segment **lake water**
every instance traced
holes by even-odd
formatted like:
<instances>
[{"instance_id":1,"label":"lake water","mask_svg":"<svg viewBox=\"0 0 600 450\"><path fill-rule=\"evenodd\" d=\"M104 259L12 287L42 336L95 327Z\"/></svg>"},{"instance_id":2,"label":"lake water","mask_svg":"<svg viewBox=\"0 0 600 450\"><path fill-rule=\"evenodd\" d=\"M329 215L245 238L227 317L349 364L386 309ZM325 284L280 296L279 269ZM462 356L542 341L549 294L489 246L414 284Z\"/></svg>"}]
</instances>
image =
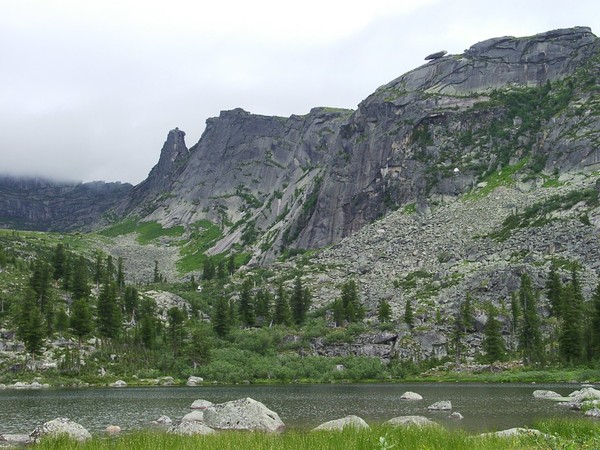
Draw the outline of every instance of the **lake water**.
<instances>
[{"instance_id":1,"label":"lake water","mask_svg":"<svg viewBox=\"0 0 600 450\"><path fill-rule=\"evenodd\" d=\"M574 384L523 384L404 383L400 384L339 384L256 386L252 385L236 386L105 388L26 390L0 390L0 433L29 433L35 426L58 417L67 417L81 424L92 432L102 431L110 424L118 425L125 430L139 429L149 426L150 422L165 414L176 422L190 411L189 407L195 399L205 399L217 403L248 397L262 402L273 411L277 412L288 428L311 428L323 422L352 414L358 415L371 424L380 423L399 415L423 415L450 428L460 427L472 432L498 430L518 426L532 425L536 420L554 417L582 417L582 413L572 411L552 401L532 398L532 392L537 389L551 389L564 396L580 387ZM454 411L460 412L466 418L460 422L448 419L449 411L428 411L426 407L439 400L451 400ZM417 392L424 397L423 401L414 402L402 401L399 397L405 391Z\"/></svg>"}]
</instances>

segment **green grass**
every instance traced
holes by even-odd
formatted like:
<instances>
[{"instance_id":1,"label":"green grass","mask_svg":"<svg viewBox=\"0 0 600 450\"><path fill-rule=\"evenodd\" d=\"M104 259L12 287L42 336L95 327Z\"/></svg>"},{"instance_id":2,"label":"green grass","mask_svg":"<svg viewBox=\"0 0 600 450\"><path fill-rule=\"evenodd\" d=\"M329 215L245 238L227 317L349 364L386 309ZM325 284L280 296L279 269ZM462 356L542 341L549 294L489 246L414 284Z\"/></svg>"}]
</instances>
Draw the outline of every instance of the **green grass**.
<instances>
[{"instance_id":1,"label":"green grass","mask_svg":"<svg viewBox=\"0 0 600 450\"><path fill-rule=\"evenodd\" d=\"M433 381L440 382L473 382L506 383L559 383L569 382L573 380L595 382L600 381L600 370L582 367L583 368L550 368L541 370L524 369L506 370L498 372L439 372L431 371L427 373L413 376L409 376L403 381L431 382Z\"/></svg>"},{"instance_id":2,"label":"green grass","mask_svg":"<svg viewBox=\"0 0 600 450\"><path fill-rule=\"evenodd\" d=\"M187 273L201 268L206 258L204 252L211 248L222 236L221 229L215 224L207 220L201 220L190 225L191 230L190 240L181 247L180 253L182 256L176 263L177 269L182 273Z\"/></svg>"},{"instance_id":3,"label":"green grass","mask_svg":"<svg viewBox=\"0 0 600 450\"><path fill-rule=\"evenodd\" d=\"M198 449L209 450L269 449L276 450L324 449L328 450L425 449L487 450L506 449L591 449L600 447L600 429L595 423L583 420L550 420L538 423L535 427L549 436L504 438L474 436L461 430L450 431L440 427L401 427L375 426L369 429L361 429L347 428L341 431L328 431L312 432L300 430L293 430L278 434L271 434L259 432L223 432L205 436L182 436L156 431L138 431L116 437L96 437L83 444L64 438L50 438L35 446L36 449L45 450L55 449L100 450L106 449L117 450L168 449L194 450Z\"/></svg>"},{"instance_id":4,"label":"green grass","mask_svg":"<svg viewBox=\"0 0 600 450\"><path fill-rule=\"evenodd\" d=\"M100 235L108 237L115 237L133 233L137 233L137 242L143 245L150 243L153 240L163 236L170 237L180 237L184 232L183 226L178 226L167 228L163 228L161 224L152 221L142 222L138 222L132 219L130 219L114 225L99 232Z\"/></svg>"},{"instance_id":5,"label":"green grass","mask_svg":"<svg viewBox=\"0 0 600 450\"><path fill-rule=\"evenodd\" d=\"M463 195L463 200L474 200L484 198L500 186L509 186L515 183L514 175L528 163L529 158L524 158L517 163L513 165L505 167L502 170L494 172L489 175L482 180L483 182L488 183L483 187Z\"/></svg>"}]
</instances>

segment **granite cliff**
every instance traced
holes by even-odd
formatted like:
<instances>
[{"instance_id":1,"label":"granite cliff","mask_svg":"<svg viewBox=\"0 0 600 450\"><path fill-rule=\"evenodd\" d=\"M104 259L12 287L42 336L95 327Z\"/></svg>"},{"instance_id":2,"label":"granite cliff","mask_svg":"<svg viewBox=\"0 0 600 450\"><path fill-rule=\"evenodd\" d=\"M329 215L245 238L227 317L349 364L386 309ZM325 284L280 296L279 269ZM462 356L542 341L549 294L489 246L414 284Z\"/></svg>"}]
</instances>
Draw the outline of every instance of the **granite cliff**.
<instances>
[{"instance_id":1,"label":"granite cliff","mask_svg":"<svg viewBox=\"0 0 600 450\"><path fill-rule=\"evenodd\" d=\"M243 245L258 263L271 262L283 249L324 247L348 236L398 208L413 208L421 214L438 205L451 203L503 168L520 163L519 174L532 179L575 171L593 171L599 167L597 86L600 78L600 42L588 27L574 27L521 38L501 37L477 43L458 56L437 52L425 64L380 87L353 111L314 107L307 115L286 117L257 116L237 108L209 119L200 141L188 149L183 131L176 129L169 132L158 162L144 182L132 189L120 189L109 214L100 205L80 216L69 207L70 214L56 213L55 229L70 229L98 223L98 218L147 220L156 221L167 227L182 225L189 227L206 219L219 226L223 234L208 253L223 253L236 243ZM30 227L37 226L33 211L29 222L15 222L10 207L3 223ZM55 199L52 207L62 211L63 203ZM6 203L7 189L0 190L0 200ZM22 203L20 215L28 215L26 204Z\"/></svg>"}]
</instances>

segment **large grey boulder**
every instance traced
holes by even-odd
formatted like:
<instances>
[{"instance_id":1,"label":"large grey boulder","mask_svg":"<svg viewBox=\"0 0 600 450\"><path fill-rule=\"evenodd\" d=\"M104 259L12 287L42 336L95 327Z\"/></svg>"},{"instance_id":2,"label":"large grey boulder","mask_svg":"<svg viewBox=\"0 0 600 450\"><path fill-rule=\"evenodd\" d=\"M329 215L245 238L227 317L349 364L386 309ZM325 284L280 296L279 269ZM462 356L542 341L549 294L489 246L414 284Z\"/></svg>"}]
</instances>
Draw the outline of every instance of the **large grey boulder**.
<instances>
[{"instance_id":1,"label":"large grey boulder","mask_svg":"<svg viewBox=\"0 0 600 450\"><path fill-rule=\"evenodd\" d=\"M513 428L495 432L487 433L480 434L481 437L504 437L509 438L523 436L548 436L536 429L533 429L517 427Z\"/></svg>"},{"instance_id":2,"label":"large grey boulder","mask_svg":"<svg viewBox=\"0 0 600 450\"><path fill-rule=\"evenodd\" d=\"M34 442L38 442L45 437L52 436L68 435L72 439L82 442L92 437L88 430L81 425L66 418L57 418L37 427L30 433L30 437Z\"/></svg>"},{"instance_id":3,"label":"large grey boulder","mask_svg":"<svg viewBox=\"0 0 600 450\"><path fill-rule=\"evenodd\" d=\"M561 397L561 395L553 391L547 390L535 390L533 393L533 397L535 398L548 399L553 398L557 398Z\"/></svg>"},{"instance_id":4,"label":"large grey boulder","mask_svg":"<svg viewBox=\"0 0 600 450\"><path fill-rule=\"evenodd\" d=\"M428 407L428 410L450 410L452 409L452 405L450 401L438 401Z\"/></svg>"},{"instance_id":5,"label":"large grey boulder","mask_svg":"<svg viewBox=\"0 0 600 450\"><path fill-rule=\"evenodd\" d=\"M596 408L594 408L585 412L585 416L588 417L596 418L600 418L600 409Z\"/></svg>"},{"instance_id":6,"label":"large grey boulder","mask_svg":"<svg viewBox=\"0 0 600 450\"><path fill-rule=\"evenodd\" d=\"M185 421L194 422L200 422L200 423L204 422L204 412L201 410L195 410L187 414L182 418L182 422L187 422Z\"/></svg>"},{"instance_id":7,"label":"large grey boulder","mask_svg":"<svg viewBox=\"0 0 600 450\"><path fill-rule=\"evenodd\" d=\"M172 424L172 419L169 417L165 415L163 415L158 418L158 419L153 422L160 425L168 425Z\"/></svg>"},{"instance_id":8,"label":"large grey boulder","mask_svg":"<svg viewBox=\"0 0 600 450\"><path fill-rule=\"evenodd\" d=\"M215 430L209 427L202 423L193 421L182 421L179 425L172 427L168 432L181 435L203 435L214 434Z\"/></svg>"},{"instance_id":9,"label":"large grey boulder","mask_svg":"<svg viewBox=\"0 0 600 450\"><path fill-rule=\"evenodd\" d=\"M189 376L187 381L186 384L188 386L196 386L202 383L205 380L201 377L193 376Z\"/></svg>"},{"instance_id":10,"label":"large grey boulder","mask_svg":"<svg viewBox=\"0 0 600 450\"><path fill-rule=\"evenodd\" d=\"M219 430L242 430L272 432L280 432L284 430L285 426L278 414L270 410L263 404L251 398L245 398L211 406L204 410L204 423L211 428Z\"/></svg>"},{"instance_id":11,"label":"large grey boulder","mask_svg":"<svg viewBox=\"0 0 600 450\"><path fill-rule=\"evenodd\" d=\"M438 426L438 424L423 416L413 415L408 416L403 416L395 417L385 422L384 421L384 425L397 426L416 426L420 427L427 426Z\"/></svg>"},{"instance_id":12,"label":"large grey boulder","mask_svg":"<svg viewBox=\"0 0 600 450\"><path fill-rule=\"evenodd\" d=\"M110 384L111 387L118 387L118 388L122 387L126 387L127 385L128 384L124 381L122 380L118 380L113 383Z\"/></svg>"},{"instance_id":13,"label":"large grey boulder","mask_svg":"<svg viewBox=\"0 0 600 450\"><path fill-rule=\"evenodd\" d=\"M600 400L600 390L592 388L583 388L573 392L568 396L571 400L571 402L582 403L587 400Z\"/></svg>"},{"instance_id":14,"label":"large grey boulder","mask_svg":"<svg viewBox=\"0 0 600 450\"><path fill-rule=\"evenodd\" d=\"M208 408L209 407L213 406L213 403L207 400L202 399L198 399L194 401L190 407L191 409L204 410Z\"/></svg>"},{"instance_id":15,"label":"large grey boulder","mask_svg":"<svg viewBox=\"0 0 600 450\"><path fill-rule=\"evenodd\" d=\"M346 417L329 421L321 424L312 430L314 431L331 430L341 430L345 428L367 429L371 427L361 418L355 415L348 415Z\"/></svg>"},{"instance_id":16,"label":"large grey boulder","mask_svg":"<svg viewBox=\"0 0 600 450\"><path fill-rule=\"evenodd\" d=\"M399 397L403 400L405 400L414 401L423 400L423 397L419 394L414 392L408 391L404 393Z\"/></svg>"},{"instance_id":17,"label":"large grey boulder","mask_svg":"<svg viewBox=\"0 0 600 450\"><path fill-rule=\"evenodd\" d=\"M29 435L25 434L0 434L0 448L8 448L23 447L27 445L31 444L32 441Z\"/></svg>"}]
</instances>

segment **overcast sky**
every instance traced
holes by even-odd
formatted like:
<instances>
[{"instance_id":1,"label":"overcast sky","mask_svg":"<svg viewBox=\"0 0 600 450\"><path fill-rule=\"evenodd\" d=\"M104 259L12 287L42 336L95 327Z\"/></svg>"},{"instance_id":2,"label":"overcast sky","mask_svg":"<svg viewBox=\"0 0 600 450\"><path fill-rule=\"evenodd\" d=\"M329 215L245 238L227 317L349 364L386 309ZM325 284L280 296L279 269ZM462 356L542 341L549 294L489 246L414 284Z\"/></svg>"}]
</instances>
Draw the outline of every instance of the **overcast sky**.
<instances>
[{"instance_id":1,"label":"overcast sky","mask_svg":"<svg viewBox=\"0 0 600 450\"><path fill-rule=\"evenodd\" d=\"M168 0L0 0L0 173L23 174L82 181L98 180L140 183L156 162L168 131L176 127L185 131L188 148L198 141L206 120L224 110L240 107L253 113L284 116L307 113L314 105L353 108L379 86L424 63L423 57L440 49L459 54L476 42L503 35L524 36L558 28L589 25L594 33L600 34L600 1L516 0L308 0L289 2L281 0Z\"/></svg>"}]
</instances>

